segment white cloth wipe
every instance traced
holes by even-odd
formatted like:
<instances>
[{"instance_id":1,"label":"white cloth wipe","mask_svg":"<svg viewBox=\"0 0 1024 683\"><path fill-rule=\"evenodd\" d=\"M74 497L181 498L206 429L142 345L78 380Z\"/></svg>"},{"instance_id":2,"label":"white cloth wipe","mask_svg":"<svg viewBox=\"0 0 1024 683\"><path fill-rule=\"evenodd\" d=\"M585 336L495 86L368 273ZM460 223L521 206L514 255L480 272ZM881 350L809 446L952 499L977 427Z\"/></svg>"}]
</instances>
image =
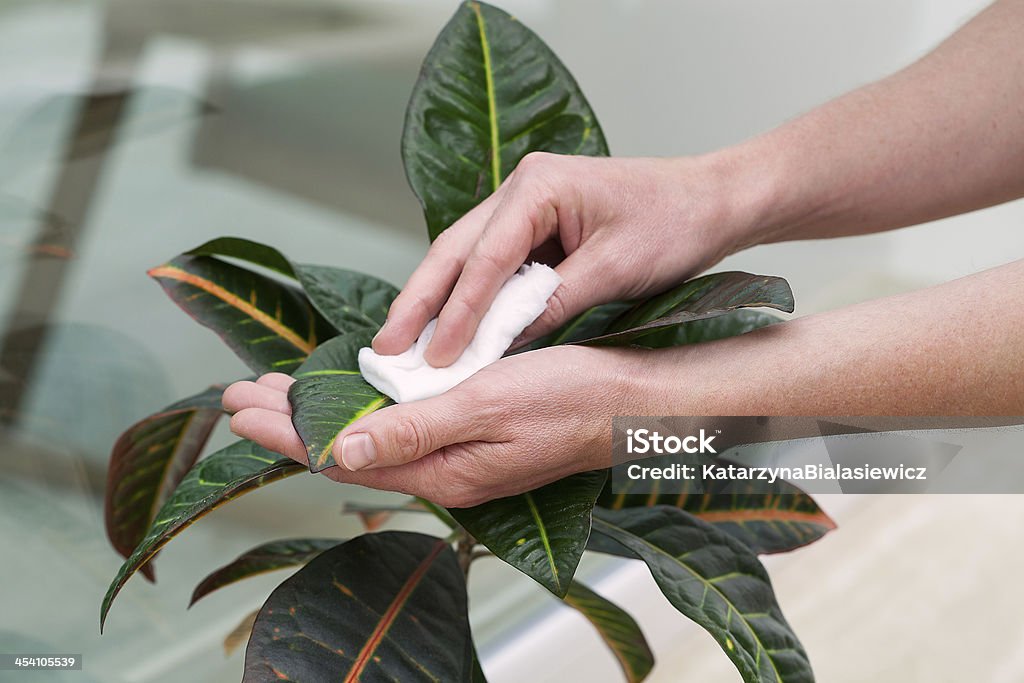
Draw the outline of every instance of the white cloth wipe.
<instances>
[{"instance_id":1,"label":"white cloth wipe","mask_svg":"<svg viewBox=\"0 0 1024 683\"><path fill-rule=\"evenodd\" d=\"M378 354L368 347L360 349L358 356L360 370L365 380L377 389L399 403L429 398L443 393L501 357L518 335L546 310L547 302L561 282L561 277L550 267L537 263L521 266L518 272L506 281L481 321L474 337L464 352L452 365L442 368L431 367L424 359L424 353L436 327L437 319L430 320L412 347L400 354L388 356Z\"/></svg>"}]
</instances>

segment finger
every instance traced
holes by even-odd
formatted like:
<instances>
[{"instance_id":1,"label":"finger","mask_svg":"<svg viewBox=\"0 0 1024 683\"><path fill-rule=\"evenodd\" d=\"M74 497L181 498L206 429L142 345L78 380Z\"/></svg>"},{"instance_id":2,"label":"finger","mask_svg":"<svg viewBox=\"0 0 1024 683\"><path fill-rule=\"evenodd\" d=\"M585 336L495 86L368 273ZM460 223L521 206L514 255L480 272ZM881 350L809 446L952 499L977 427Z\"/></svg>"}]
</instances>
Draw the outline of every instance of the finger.
<instances>
[{"instance_id":1,"label":"finger","mask_svg":"<svg viewBox=\"0 0 1024 683\"><path fill-rule=\"evenodd\" d=\"M292 383L296 380L287 374L281 373L268 373L263 375L256 380L257 384L284 392L287 392Z\"/></svg>"},{"instance_id":2,"label":"finger","mask_svg":"<svg viewBox=\"0 0 1024 683\"><path fill-rule=\"evenodd\" d=\"M372 347L378 354L393 355L403 352L414 343L428 322L436 316L451 293L470 252L504 192L500 189L462 217L435 239L423 260L389 308L387 320L372 341Z\"/></svg>"},{"instance_id":3,"label":"finger","mask_svg":"<svg viewBox=\"0 0 1024 683\"><path fill-rule=\"evenodd\" d=\"M496 209L479 241L467 259L465 266L448 300L438 316L438 325L423 358L433 367L446 367L458 359L475 334L480 321L503 285L522 265L532 250L547 240L553 227L558 223L554 207L549 205L534 210L510 192L506 198Z\"/></svg>"},{"instance_id":4,"label":"finger","mask_svg":"<svg viewBox=\"0 0 1024 683\"><path fill-rule=\"evenodd\" d=\"M335 461L347 470L355 471L399 465L411 462L451 444L482 439L491 420L479 411L467 410L457 398L457 392L447 392L436 397L392 406L374 412L342 431L334 442L332 450Z\"/></svg>"},{"instance_id":5,"label":"finger","mask_svg":"<svg viewBox=\"0 0 1024 683\"><path fill-rule=\"evenodd\" d=\"M222 399L222 406L229 412L236 412L249 408L260 408L290 415L291 409L286 392L248 381L242 381L230 385L224 392Z\"/></svg>"},{"instance_id":6,"label":"finger","mask_svg":"<svg viewBox=\"0 0 1024 683\"><path fill-rule=\"evenodd\" d=\"M510 348L516 349L555 330L573 317L593 306L606 301L610 296L606 286L607 278L595 278L593 262L589 259L585 249L580 249L569 256L554 269L562 278L562 282L549 299L547 306L540 316L520 334Z\"/></svg>"},{"instance_id":7,"label":"finger","mask_svg":"<svg viewBox=\"0 0 1024 683\"><path fill-rule=\"evenodd\" d=\"M240 437L249 439L266 448L304 464L308 464L306 449L294 428L288 415L279 412L258 408L246 408L233 415L230 422L231 431Z\"/></svg>"}]
</instances>

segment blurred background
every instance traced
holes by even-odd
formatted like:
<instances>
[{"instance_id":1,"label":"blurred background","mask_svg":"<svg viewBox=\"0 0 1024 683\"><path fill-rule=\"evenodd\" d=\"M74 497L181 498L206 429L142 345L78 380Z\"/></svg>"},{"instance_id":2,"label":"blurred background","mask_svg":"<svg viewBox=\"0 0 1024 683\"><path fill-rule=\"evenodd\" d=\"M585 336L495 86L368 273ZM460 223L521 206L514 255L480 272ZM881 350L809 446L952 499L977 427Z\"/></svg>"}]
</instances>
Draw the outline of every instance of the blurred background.
<instances>
[{"instance_id":1,"label":"blurred background","mask_svg":"<svg viewBox=\"0 0 1024 683\"><path fill-rule=\"evenodd\" d=\"M447 0L0 0L0 459L0 651L83 652L84 673L0 673L1 681L206 682L239 680L242 648L226 656L223 639L286 574L268 575L231 587L185 611L192 587L208 572L261 541L288 536L345 536L359 532L358 521L340 515L341 499L379 500L372 491L345 491L321 478L296 477L258 492L210 514L169 545L158 561L159 585L132 580L114 605L105 636L98 636L99 601L122 559L108 546L102 526L102 497L109 447L126 426L178 398L249 373L211 333L188 320L145 275L145 270L216 235L238 235L280 246L294 259L363 270L402 285L428 244L419 207L405 182L398 150L404 107L424 53L457 4ZM753 136L815 105L910 63L987 3L977 0L506 0L500 4L541 34L572 70L596 110L615 155L682 155L703 152ZM803 640L821 681L1024 681L1024 589L1011 573L1024 554L1006 540L1024 524L1024 501L1012 496L846 497L822 500L841 528L810 548L766 560L786 614ZM730 259L722 267L783 275L793 283L800 315L940 282L1022 257L1024 205L1018 202L937 223L879 236L761 247ZM491 681L621 681L616 664L584 621L496 560L482 560L470 577L472 621ZM667 606L642 566L585 561L582 571L597 588L634 613L657 653L654 681L736 681L737 677L713 640ZM212 446L229 440L223 425Z\"/></svg>"}]
</instances>

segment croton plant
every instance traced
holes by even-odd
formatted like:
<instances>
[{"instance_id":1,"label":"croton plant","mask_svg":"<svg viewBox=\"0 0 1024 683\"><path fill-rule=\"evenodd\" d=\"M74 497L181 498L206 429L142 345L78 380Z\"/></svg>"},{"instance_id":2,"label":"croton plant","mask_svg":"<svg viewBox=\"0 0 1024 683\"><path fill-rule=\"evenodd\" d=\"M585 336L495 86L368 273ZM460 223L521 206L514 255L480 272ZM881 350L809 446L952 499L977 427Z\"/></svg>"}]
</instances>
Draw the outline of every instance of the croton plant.
<instances>
[{"instance_id":1,"label":"croton plant","mask_svg":"<svg viewBox=\"0 0 1024 683\"><path fill-rule=\"evenodd\" d=\"M402 498L376 511L360 508L368 533L355 538L303 538L271 541L247 551L199 582L192 603L234 582L275 569L299 568L274 590L250 623L243 681L484 681L469 625L466 577L473 560L488 553L510 564L587 619L616 656L627 681L644 681L655 661L638 624L624 610L573 577L584 552L606 553L645 562L670 605L711 633L746 682L806 683L814 679L807 655L783 615L758 554L788 551L816 540L835 526L809 496L786 483L770 494L730 486L728 493L640 494L610 490L607 470L574 475L522 494L463 509L445 509L427 500ZM309 469L244 439L203 457L204 447L221 414L222 384L216 384L132 425L116 442L110 460L105 506L106 529L114 548L126 558L102 602L101 627L118 592L136 571L154 581L154 559L161 548L203 515L235 498L285 478L331 468L330 445L344 426L390 402L360 377L356 356L383 322L397 288L373 276L333 267L295 263L274 248L238 238L220 237L148 271L181 308L221 338L254 373L283 372L297 378L290 393L294 424L308 450ZM569 71L534 33L503 11L479 2L464 2L441 32L424 62L408 106L401 147L409 183L422 204L431 239L496 189L524 156L533 151L580 155L608 155L606 140L594 114ZM589 343L659 347L695 343L740 334L777 321L776 316L749 308L793 309L792 293L784 279L734 272L706 275L643 302L614 302L588 310L534 346ZM396 530L376 531L382 518L395 509L433 513L451 532L443 537Z\"/></svg>"}]
</instances>

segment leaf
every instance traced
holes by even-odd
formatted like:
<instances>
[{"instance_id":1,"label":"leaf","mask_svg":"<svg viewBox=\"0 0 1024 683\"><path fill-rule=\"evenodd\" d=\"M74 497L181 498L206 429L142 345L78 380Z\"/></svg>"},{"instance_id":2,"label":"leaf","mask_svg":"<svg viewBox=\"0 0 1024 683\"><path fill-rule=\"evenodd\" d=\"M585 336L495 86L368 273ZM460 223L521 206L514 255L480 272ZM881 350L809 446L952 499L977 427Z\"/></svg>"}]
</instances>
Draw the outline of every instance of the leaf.
<instances>
[{"instance_id":1,"label":"leaf","mask_svg":"<svg viewBox=\"0 0 1024 683\"><path fill-rule=\"evenodd\" d=\"M320 375L347 374L359 374L358 355L359 349L368 346L372 340L374 333L368 330L358 330L351 332L344 332L320 345L292 375L296 378L310 377Z\"/></svg>"},{"instance_id":2,"label":"leaf","mask_svg":"<svg viewBox=\"0 0 1024 683\"><path fill-rule=\"evenodd\" d=\"M742 272L733 271L712 274L691 280L669 291L638 304L614 321L609 327L607 333L578 342L583 344L624 345L653 331L722 315L739 308L754 307L768 307L789 312L793 311L794 304L792 291L784 279L772 276L760 276Z\"/></svg>"},{"instance_id":3,"label":"leaf","mask_svg":"<svg viewBox=\"0 0 1024 683\"><path fill-rule=\"evenodd\" d=\"M249 577L276 570L305 564L322 552L343 542L339 539L309 538L299 538L274 541L257 546L247 551L228 564L211 573L196 587L190 600L189 607L205 596L218 589Z\"/></svg>"},{"instance_id":4,"label":"leaf","mask_svg":"<svg viewBox=\"0 0 1024 683\"><path fill-rule=\"evenodd\" d=\"M708 491L703 493L657 493L632 494L622 490L613 493L607 484L598 501L599 506L614 510L661 505L667 505L681 509L711 524L741 541L757 554L785 552L812 543L836 527L835 523L817 504L812 497L788 482L778 481L773 485L774 491L766 492L759 482L715 480L707 483ZM602 550L591 546L592 550Z\"/></svg>"},{"instance_id":5,"label":"leaf","mask_svg":"<svg viewBox=\"0 0 1024 683\"><path fill-rule=\"evenodd\" d=\"M360 418L392 402L364 381L358 373L337 371L333 374L318 374L297 379L289 388L288 397L292 407L292 423L307 449L310 472L319 472L335 464L331 452L331 447L341 431Z\"/></svg>"},{"instance_id":6,"label":"leaf","mask_svg":"<svg viewBox=\"0 0 1024 683\"><path fill-rule=\"evenodd\" d=\"M454 519L496 556L529 576L560 598L566 595L590 534L591 512L607 476L604 470L576 474L523 494L494 500L471 508L449 509Z\"/></svg>"},{"instance_id":7,"label":"leaf","mask_svg":"<svg viewBox=\"0 0 1024 683\"><path fill-rule=\"evenodd\" d=\"M547 336L540 339L534 343L536 348L572 343L582 341L603 334L610 323L633 306L627 302L612 302L593 307L581 313Z\"/></svg>"},{"instance_id":8,"label":"leaf","mask_svg":"<svg viewBox=\"0 0 1024 683\"><path fill-rule=\"evenodd\" d=\"M299 289L277 280L211 257L183 255L149 271L176 303L199 322L217 333L238 356L254 371L261 374L272 371L290 373L299 366L320 342L334 336L334 330L312 306L306 297Z\"/></svg>"},{"instance_id":9,"label":"leaf","mask_svg":"<svg viewBox=\"0 0 1024 683\"><path fill-rule=\"evenodd\" d=\"M364 535L324 552L279 586L270 596L258 615L246 652L244 682L284 680L297 681L441 681L455 683L472 680L472 653L465 580L450 545L442 539L410 532L385 532Z\"/></svg>"},{"instance_id":10,"label":"leaf","mask_svg":"<svg viewBox=\"0 0 1024 683\"><path fill-rule=\"evenodd\" d=\"M540 38L507 13L484 3L464 2L441 32L424 61L408 105L402 141L402 155L410 185L423 206L431 240L494 191L528 152L539 151L566 154L606 156L609 150L595 116L571 74Z\"/></svg>"},{"instance_id":11,"label":"leaf","mask_svg":"<svg viewBox=\"0 0 1024 683\"><path fill-rule=\"evenodd\" d=\"M204 515L228 501L264 485L305 470L302 465L271 452L249 441L242 440L203 458L189 471L158 513L142 541L125 562L112 582L102 603L100 619L101 631L113 600L130 577L171 539Z\"/></svg>"},{"instance_id":12,"label":"leaf","mask_svg":"<svg viewBox=\"0 0 1024 683\"><path fill-rule=\"evenodd\" d=\"M707 630L715 639L733 662L746 683L813 683L814 678L806 653L778 606L768 574L751 550L740 542L709 524L675 508L663 506L615 511L595 510L594 532L608 537L632 551L646 563L663 594L675 608Z\"/></svg>"},{"instance_id":13,"label":"leaf","mask_svg":"<svg viewBox=\"0 0 1024 683\"><path fill-rule=\"evenodd\" d=\"M637 339L634 344L647 348L664 348L712 341L741 335L765 327L782 322L781 318L766 312L747 309L738 309L718 316L695 321L685 324L656 330Z\"/></svg>"},{"instance_id":14,"label":"leaf","mask_svg":"<svg viewBox=\"0 0 1024 683\"><path fill-rule=\"evenodd\" d=\"M564 599L565 603L573 607L592 623L605 643L618 660L629 683L638 683L647 677L654 665L654 657L641 630L633 618L621 608L577 581L573 581Z\"/></svg>"},{"instance_id":15,"label":"leaf","mask_svg":"<svg viewBox=\"0 0 1024 683\"><path fill-rule=\"evenodd\" d=\"M345 332L367 329L375 333L384 323L391 303L398 294L398 289L385 281L357 272L332 267L312 265L297 265L296 269L303 288L317 308L338 331Z\"/></svg>"},{"instance_id":16,"label":"leaf","mask_svg":"<svg viewBox=\"0 0 1024 683\"><path fill-rule=\"evenodd\" d=\"M294 264L275 248L245 239L234 237L222 237L210 241L188 252L193 255L224 256L240 259L272 270L287 277L299 280L310 301L335 329L343 333L365 328L376 332L384 322L391 302L398 294L397 288L378 278L361 273L329 266Z\"/></svg>"},{"instance_id":17,"label":"leaf","mask_svg":"<svg viewBox=\"0 0 1024 683\"><path fill-rule=\"evenodd\" d=\"M143 538L157 511L195 462L206 443L212 430L222 413L220 401L224 385L214 385L204 391L175 403L129 427L119 438L113 447L108 468L104 508L106 531L112 545L126 559ZM150 562L140 568L148 580L155 581L154 565Z\"/></svg>"}]
</instances>

